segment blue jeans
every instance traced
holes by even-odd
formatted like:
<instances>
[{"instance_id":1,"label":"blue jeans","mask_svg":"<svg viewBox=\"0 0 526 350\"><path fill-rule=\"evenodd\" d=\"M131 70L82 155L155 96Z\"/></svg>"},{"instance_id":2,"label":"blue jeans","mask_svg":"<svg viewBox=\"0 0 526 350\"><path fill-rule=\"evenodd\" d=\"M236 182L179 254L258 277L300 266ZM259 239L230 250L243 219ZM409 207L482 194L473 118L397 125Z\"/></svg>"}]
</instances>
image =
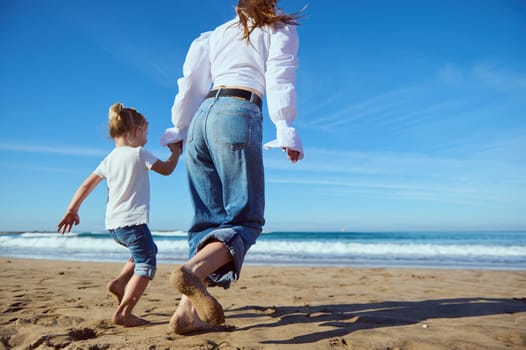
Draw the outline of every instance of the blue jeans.
<instances>
[{"instance_id":1,"label":"blue jeans","mask_svg":"<svg viewBox=\"0 0 526 350\"><path fill-rule=\"evenodd\" d=\"M153 240L150 230L146 224L140 224L142 225L137 225L120 228L109 231L113 239L118 243L126 247L130 250L134 264L134 274L152 279L154 278L156 270L156 256L158 249Z\"/></svg>"},{"instance_id":2,"label":"blue jeans","mask_svg":"<svg viewBox=\"0 0 526 350\"><path fill-rule=\"evenodd\" d=\"M250 246L254 244L261 232L264 224L264 175L262 155L262 113L258 106L248 101L232 97L207 98L202 104L192 120L188 133L186 162L191 196L194 207L194 217L189 233L190 257L194 256L202 247L212 240L220 240L229 250L233 259L233 264L224 266L208 277L208 285L220 285L228 289L232 280L238 279L245 256Z\"/></svg>"}]
</instances>

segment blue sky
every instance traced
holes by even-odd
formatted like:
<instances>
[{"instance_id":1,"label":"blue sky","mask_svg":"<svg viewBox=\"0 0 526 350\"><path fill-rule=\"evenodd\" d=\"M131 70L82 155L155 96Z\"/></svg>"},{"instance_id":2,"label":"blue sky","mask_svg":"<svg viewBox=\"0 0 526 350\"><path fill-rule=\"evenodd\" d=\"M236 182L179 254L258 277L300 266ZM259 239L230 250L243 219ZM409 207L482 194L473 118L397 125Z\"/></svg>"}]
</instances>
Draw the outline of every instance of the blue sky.
<instances>
[{"instance_id":1,"label":"blue sky","mask_svg":"<svg viewBox=\"0 0 526 350\"><path fill-rule=\"evenodd\" d=\"M356 1L317 0L309 3L299 28L298 115L295 125L304 141L305 159L292 166L278 150L265 151L266 183L266 230L437 230L526 229L526 2L502 0ZM78 186L114 146L106 131L107 108L116 101L138 108L150 121L148 149L163 159L169 153L159 145L159 136L170 123L170 111L186 51L193 38L232 17L234 1L205 0L198 3L181 1L28 1L1 1L0 6L0 230L53 230ZM150 175L152 192L151 229L186 230L192 216L183 158L172 176ZM103 230L106 189L103 182L81 207L78 231ZM307 2L292 0L278 3L287 11L300 10ZM272 140L275 130L265 111L264 140Z\"/></svg>"}]
</instances>

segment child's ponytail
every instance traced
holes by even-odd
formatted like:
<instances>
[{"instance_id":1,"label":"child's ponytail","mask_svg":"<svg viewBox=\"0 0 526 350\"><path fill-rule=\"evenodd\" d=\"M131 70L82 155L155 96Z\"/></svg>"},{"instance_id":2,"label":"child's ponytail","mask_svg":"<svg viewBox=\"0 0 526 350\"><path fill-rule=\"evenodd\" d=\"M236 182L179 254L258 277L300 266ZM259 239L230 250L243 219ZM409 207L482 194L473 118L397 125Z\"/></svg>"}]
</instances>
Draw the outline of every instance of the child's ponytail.
<instances>
[{"instance_id":1,"label":"child's ponytail","mask_svg":"<svg viewBox=\"0 0 526 350\"><path fill-rule=\"evenodd\" d=\"M114 138L125 135L129 132L136 126L141 126L146 124L146 120L142 114L138 113L135 109L129 108L125 108L122 103L114 103L109 109L108 117L109 119L109 132L111 137Z\"/></svg>"}]
</instances>

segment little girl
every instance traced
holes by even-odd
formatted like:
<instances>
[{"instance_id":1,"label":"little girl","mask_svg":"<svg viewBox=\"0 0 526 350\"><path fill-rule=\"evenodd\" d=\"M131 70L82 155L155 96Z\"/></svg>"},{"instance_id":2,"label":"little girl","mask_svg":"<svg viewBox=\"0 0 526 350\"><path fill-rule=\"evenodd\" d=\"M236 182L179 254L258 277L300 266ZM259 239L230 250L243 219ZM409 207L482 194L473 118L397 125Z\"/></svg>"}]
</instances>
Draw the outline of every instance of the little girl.
<instances>
[{"instance_id":1,"label":"little girl","mask_svg":"<svg viewBox=\"0 0 526 350\"><path fill-rule=\"evenodd\" d=\"M129 327L143 325L149 322L132 314L133 309L156 271L156 258L157 248L148 227L150 194L148 171L150 169L162 175L170 175L175 168L182 150L182 142L170 146L171 155L165 163L143 148L147 141L148 123L144 116L132 108L126 108L120 103L115 103L109 109L109 134L115 142L115 149L104 159L90 176L83 182L74 195L63 218L58 225L58 232L70 232L72 227L80 222L78 211L82 203L93 190L103 179L107 179L108 191L108 199L106 211L105 225L116 242L130 249L131 257L124 266L119 276L108 283L107 288L115 297L119 305L112 318L112 323Z\"/></svg>"}]
</instances>

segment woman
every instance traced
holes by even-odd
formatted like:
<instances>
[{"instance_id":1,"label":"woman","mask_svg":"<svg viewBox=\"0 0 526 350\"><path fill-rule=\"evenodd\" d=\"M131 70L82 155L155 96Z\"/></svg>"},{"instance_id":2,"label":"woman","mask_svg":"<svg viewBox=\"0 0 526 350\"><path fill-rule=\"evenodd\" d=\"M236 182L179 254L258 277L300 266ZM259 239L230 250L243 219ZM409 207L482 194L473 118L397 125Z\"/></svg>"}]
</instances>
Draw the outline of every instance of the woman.
<instances>
[{"instance_id":1,"label":"woman","mask_svg":"<svg viewBox=\"0 0 526 350\"><path fill-rule=\"evenodd\" d=\"M190 260L173 271L170 283L184 295L170 322L172 330L180 334L203 330L224 322L223 308L209 293L204 285L229 287L231 281L238 279L246 253L260 235L264 222L264 176L262 156L262 97L266 92L269 114L276 127L277 138L265 144L265 148L281 148L293 164L304 157L301 140L291 125L296 115L295 77L297 63L298 38L296 29L298 15L287 15L276 8L276 0L239 0L235 18L221 25L212 31L201 34L190 46L183 67L183 77L178 80L179 91L175 98L172 110L173 128L167 129L160 142L165 146L186 139L187 149L187 167L190 189L195 211L192 226L189 231Z\"/></svg>"}]
</instances>

